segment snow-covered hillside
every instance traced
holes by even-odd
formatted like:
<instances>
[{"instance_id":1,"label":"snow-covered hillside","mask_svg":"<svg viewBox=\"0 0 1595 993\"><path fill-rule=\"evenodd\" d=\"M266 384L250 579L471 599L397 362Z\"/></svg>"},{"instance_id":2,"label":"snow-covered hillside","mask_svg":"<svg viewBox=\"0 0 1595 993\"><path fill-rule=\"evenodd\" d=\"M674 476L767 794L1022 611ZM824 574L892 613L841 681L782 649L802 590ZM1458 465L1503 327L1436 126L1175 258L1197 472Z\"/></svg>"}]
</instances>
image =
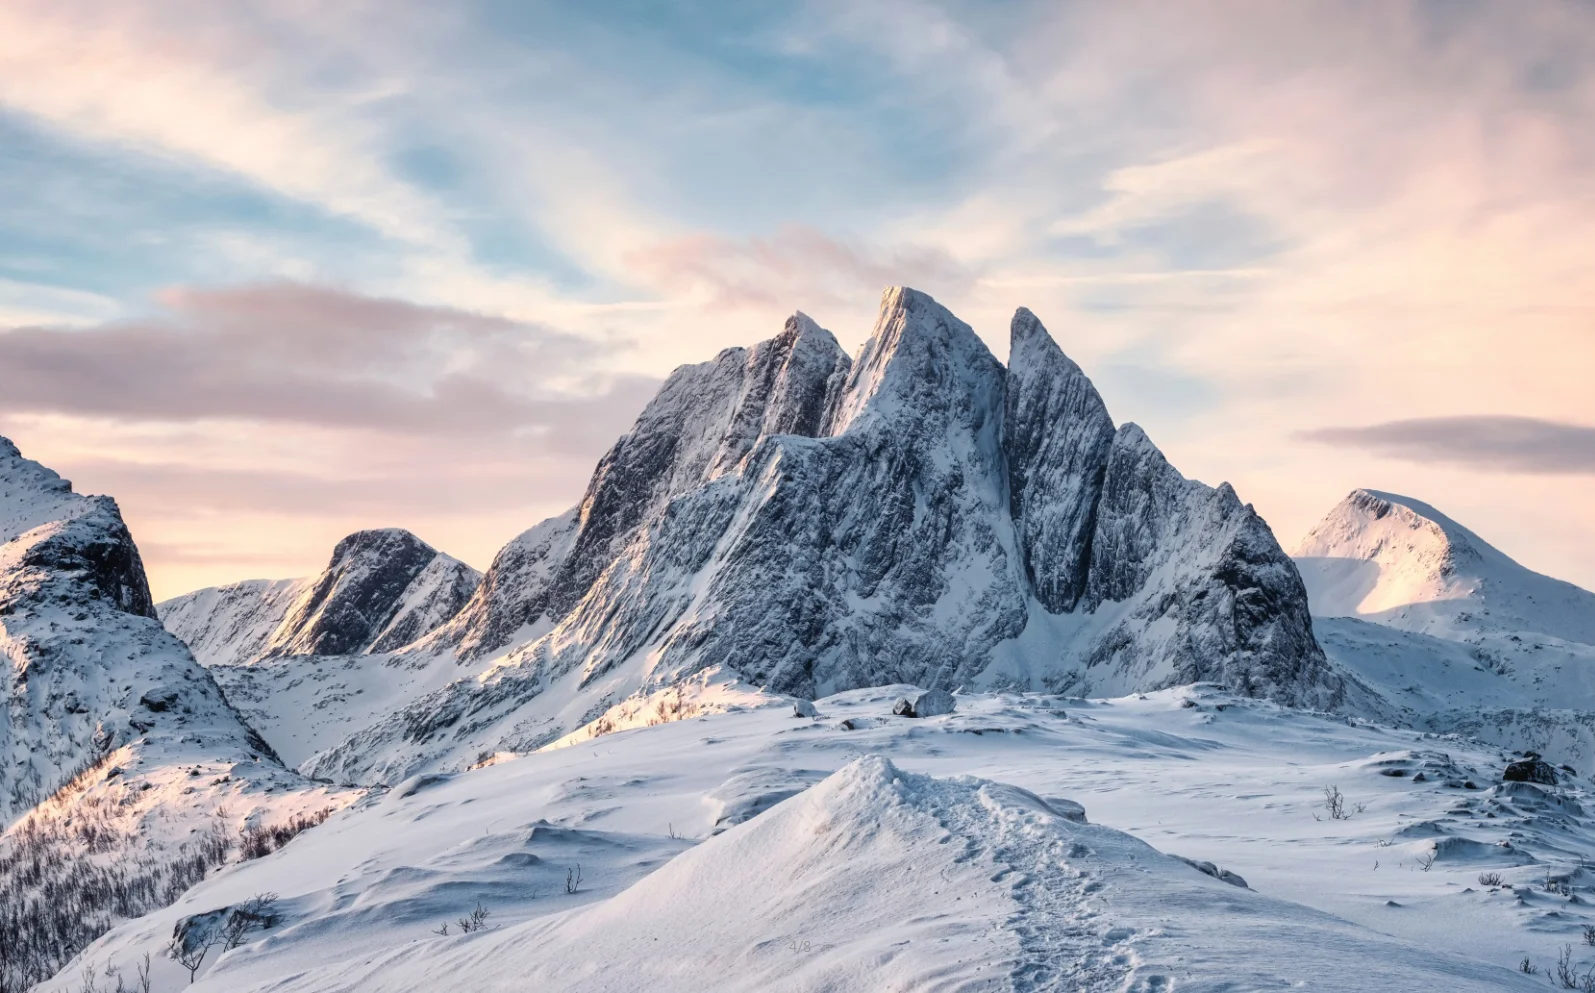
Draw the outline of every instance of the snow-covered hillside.
<instances>
[{"instance_id":1,"label":"snow-covered hillside","mask_svg":"<svg viewBox=\"0 0 1595 993\"><path fill-rule=\"evenodd\" d=\"M1329 513L1296 548L1295 557L1310 595L1318 638L1335 663L1391 703L1408 722L1441 730L1463 730L1505 746L1531 748L1582 765L1595 760L1595 604L1595 594L1527 569L1427 503L1373 490L1356 490Z\"/></svg>"},{"instance_id":2,"label":"snow-covered hillside","mask_svg":"<svg viewBox=\"0 0 1595 993\"><path fill-rule=\"evenodd\" d=\"M1582 938L1593 882L1579 862L1595 836L1586 791L1500 783L1504 755L1466 742L1295 711L1203 686L1097 702L1038 695L960 695L954 715L922 719L891 716L892 701L910 688L884 687L818 700L814 719L781 702L600 737L461 774L417 777L303 835L280 853L215 875L171 908L120 928L86 953L83 963L127 973L151 951L156 993L187 988L188 973L159 953L175 931L270 891L278 923L203 963L194 991L501 991L535 978L539 989L596 991L937 990L1538 990L1565 945L1579 975L1595 963ZM1342 791L1344 818L1330 817L1324 788ZM481 907L485 927L461 933L458 921ZM70 972L44 992L75 993ZM1171 856L1207 864L1228 883Z\"/></svg>"},{"instance_id":3,"label":"snow-covered hillside","mask_svg":"<svg viewBox=\"0 0 1595 993\"><path fill-rule=\"evenodd\" d=\"M305 761L306 772L340 781L393 782L426 768L460 769L502 751L529 751L618 709L707 680L806 696L903 680L942 687L975 686L1117 693L1212 679L1250 695L1323 708L1341 700L1342 682L1314 640L1301 579L1265 524L1226 484L1215 489L1182 477L1133 423L1115 427L1094 387L1028 310L1017 312L1006 369L968 327L922 292L895 288L885 294L874 333L851 361L828 332L798 313L777 338L675 371L627 434L601 459L579 507L520 536L500 553L469 603L454 619L399 654L407 668L435 672L439 654L462 663L455 679Z\"/></svg>"},{"instance_id":4,"label":"snow-covered hillside","mask_svg":"<svg viewBox=\"0 0 1595 993\"><path fill-rule=\"evenodd\" d=\"M186 643L202 663L208 666L248 664L261 658L291 655L335 655L393 651L425 635L461 610L482 577L466 564L439 552L406 530L389 528L356 532L339 541L326 568L318 576L292 580L253 580L198 590L157 604L157 610L164 625Z\"/></svg>"},{"instance_id":5,"label":"snow-covered hillside","mask_svg":"<svg viewBox=\"0 0 1595 993\"><path fill-rule=\"evenodd\" d=\"M0 712L0 966L0 990L10 993L50 974L77 949L118 920L167 903L238 847L241 831L346 803L350 797L308 782L286 768L230 705L210 675L156 619L139 553L112 499L74 494L69 483L0 437L0 657L5 660L5 700Z\"/></svg>"},{"instance_id":6,"label":"snow-covered hillside","mask_svg":"<svg viewBox=\"0 0 1595 993\"><path fill-rule=\"evenodd\" d=\"M40 802L84 768L117 749L134 745L143 750L182 738L196 753L273 765L268 749L239 718L210 677L155 618L141 560L113 499L76 495L65 479L23 456L9 440L0 438L0 617L0 655L6 659L6 704L0 723L0 826Z\"/></svg>"}]
</instances>

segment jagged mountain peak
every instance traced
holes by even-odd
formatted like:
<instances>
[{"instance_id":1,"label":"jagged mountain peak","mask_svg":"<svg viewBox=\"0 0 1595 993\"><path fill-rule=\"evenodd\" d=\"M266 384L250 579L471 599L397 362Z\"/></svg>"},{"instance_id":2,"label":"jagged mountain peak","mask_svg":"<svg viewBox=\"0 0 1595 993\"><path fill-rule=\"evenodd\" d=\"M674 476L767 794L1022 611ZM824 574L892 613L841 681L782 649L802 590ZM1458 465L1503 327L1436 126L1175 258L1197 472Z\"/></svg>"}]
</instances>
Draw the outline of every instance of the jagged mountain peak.
<instances>
[{"instance_id":1,"label":"jagged mountain peak","mask_svg":"<svg viewBox=\"0 0 1595 993\"><path fill-rule=\"evenodd\" d=\"M1093 384L1057 344L1040 321L1028 309L1019 308L1010 323L1010 355L1006 381L1004 437L1010 507L1026 571L1037 599L1052 613L1072 611L1085 589L1090 547L1109 450L1115 439L1114 423Z\"/></svg>"},{"instance_id":2,"label":"jagged mountain peak","mask_svg":"<svg viewBox=\"0 0 1595 993\"><path fill-rule=\"evenodd\" d=\"M600 461L578 508L509 543L463 614L410 651L452 651L456 661L481 668L310 759L305 768L333 777L389 779L491 750L525 750L553 740L625 701L678 694L668 709L684 713L683 688L720 676L803 697L897 681L937 687L980 685L1112 694L1207 679L1289 703L1329 706L1344 690L1313 638L1301 579L1265 524L1229 491L1186 480L1133 423L1117 429L1092 383L1027 309L1013 317L1011 368L1004 368L969 326L922 291L888 288L872 333L851 362L822 328L796 313L775 338L675 371L633 426Z\"/></svg>"},{"instance_id":3,"label":"jagged mountain peak","mask_svg":"<svg viewBox=\"0 0 1595 993\"><path fill-rule=\"evenodd\" d=\"M1067 355L1039 318L1027 308L1019 306L1010 322L1008 370L1013 375L1032 367L1039 366L1052 372L1062 372L1074 375L1084 375L1079 365Z\"/></svg>"},{"instance_id":4,"label":"jagged mountain peak","mask_svg":"<svg viewBox=\"0 0 1595 993\"><path fill-rule=\"evenodd\" d=\"M861 417L880 418L890 422L905 418L918 419L929 410L945 412L978 428L984 425L994 401L999 406L1005 370L972 328L924 292L901 286L888 288L883 294L874 328L854 360L830 430L833 435L845 432Z\"/></svg>"},{"instance_id":5,"label":"jagged mountain peak","mask_svg":"<svg viewBox=\"0 0 1595 993\"><path fill-rule=\"evenodd\" d=\"M44 576L57 571L72 571L85 591L124 612L145 617L156 616L142 561L115 501L108 496L88 496L75 493L70 482L48 467L24 457L11 441L0 436L0 568L31 569Z\"/></svg>"},{"instance_id":6,"label":"jagged mountain peak","mask_svg":"<svg viewBox=\"0 0 1595 993\"><path fill-rule=\"evenodd\" d=\"M0 543L0 683L0 825L62 784L72 773L118 748L135 747L141 753L185 744L210 757L268 761L269 751L240 719L214 683L183 646L157 624L141 559L113 499L77 496L56 473L24 458L9 441L0 446L0 519L8 523Z\"/></svg>"}]
</instances>

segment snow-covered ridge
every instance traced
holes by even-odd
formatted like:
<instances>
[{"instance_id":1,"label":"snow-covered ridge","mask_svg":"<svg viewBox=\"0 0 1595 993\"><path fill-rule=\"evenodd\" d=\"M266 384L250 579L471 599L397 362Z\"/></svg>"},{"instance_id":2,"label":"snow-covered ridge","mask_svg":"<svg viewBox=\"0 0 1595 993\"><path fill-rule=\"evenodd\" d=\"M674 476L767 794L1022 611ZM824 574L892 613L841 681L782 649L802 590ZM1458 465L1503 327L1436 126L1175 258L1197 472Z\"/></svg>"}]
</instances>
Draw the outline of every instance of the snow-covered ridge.
<instances>
[{"instance_id":1,"label":"snow-covered ridge","mask_svg":"<svg viewBox=\"0 0 1595 993\"><path fill-rule=\"evenodd\" d=\"M319 654L335 655L393 651L428 634L461 610L482 576L465 564L434 549L406 530L391 528L356 532L339 541L325 570L315 577L290 580L252 580L195 591L160 603L156 608L167 628L188 644L200 661L209 666L246 664L262 657Z\"/></svg>"},{"instance_id":2,"label":"snow-covered ridge","mask_svg":"<svg viewBox=\"0 0 1595 993\"><path fill-rule=\"evenodd\" d=\"M6 953L0 956L0 986L16 990L44 978L81 945L128 914L159 907L225 857L228 843L200 852L201 837L236 839L242 827L346 804L353 796L310 783L283 767L268 745L241 719L210 675L156 619L139 553L112 499L74 494L65 479L22 456L10 442L0 437L0 654L4 698L0 703L0 930L6 930Z\"/></svg>"},{"instance_id":3,"label":"snow-covered ridge","mask_svg":"<svg viewBox=\"0 0 1595 993\"><path fill-rule=\"evenodd\" d=\"M245 752L250 735L209 678L156 622L141 559L113 499L78 495L55 472L24 458L11 442L0 437L0 646L6 662L6 706L0 729L0 824L41 800L85 764L156 729L209 731Z\"/></svg>"},{"instance_id":4,"label":"snow-covered ridge","mask_svg":"<svg viewBox=\"0 0 1595 993\"><path fill-rule=\"evenodd\" d=\"M468 667L461 678L311 760L305 770L337 779L394 781L427 766L460 767L497 752L530 750L572 731L631 697L645 697L709 670L771 692L806 696L901 681L927 686L991 685L1113 694L1208 679L1292 704L1326 707L1341 699L1342 683L1314 641L1301 580L1264 522L1226 486L1209 487L1181 476L1136 425L1115 427L1095 389L1029 311L1016 313L1006 369L969 327L924 293L898 287L886 291L873 335L850 361L831 334L800 313L775 338L674 372L631 430L601 460L577 509L528 532L504 548L464 611L403 655L451 654Z\"/></svg>"}]
</instances>

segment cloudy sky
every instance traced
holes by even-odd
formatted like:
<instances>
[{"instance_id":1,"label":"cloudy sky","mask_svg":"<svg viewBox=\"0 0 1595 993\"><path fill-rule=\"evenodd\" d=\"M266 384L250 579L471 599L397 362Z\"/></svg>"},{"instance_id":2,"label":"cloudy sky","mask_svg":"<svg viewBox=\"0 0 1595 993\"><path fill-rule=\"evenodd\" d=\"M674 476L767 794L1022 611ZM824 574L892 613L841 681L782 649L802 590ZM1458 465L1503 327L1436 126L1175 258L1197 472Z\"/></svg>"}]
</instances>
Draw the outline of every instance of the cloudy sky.
<instances>
[{"instance_id":1,"label":"cloudy sky","mask_svg":"<svg viewBox=\"0 0 1595 993\"><path fill-rule=\"evenodd\" d=\"M882 285L903 282L930 292L974 325L1003 358L1008 316L1029 305L1097 381L1117 419L1140 422L1188 476L1233 482L1290 545L1353 486L1405 492L1441 507L1531 567L1595 586L1595 8L1583 1L1096 2L494 3L5 0L0 18L0 432L87 490L119 497L161 596L224 580L314 572L343 532L399 525L482 568L508 537L576 501L591 466L673 366L772 335L793 309L808 312L853 348L865 338Z\"/></svg>"}]
</instances>

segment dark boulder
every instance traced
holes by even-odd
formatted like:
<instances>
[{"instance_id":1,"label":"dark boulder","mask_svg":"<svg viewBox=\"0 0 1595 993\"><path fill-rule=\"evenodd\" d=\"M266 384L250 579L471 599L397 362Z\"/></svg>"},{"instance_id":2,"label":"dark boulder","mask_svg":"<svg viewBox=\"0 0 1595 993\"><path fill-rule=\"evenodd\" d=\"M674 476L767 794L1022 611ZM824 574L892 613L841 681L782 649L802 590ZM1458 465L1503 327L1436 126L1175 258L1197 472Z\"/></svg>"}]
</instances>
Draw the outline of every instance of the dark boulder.
<instances>
[{"instance_id":1,"label":"dark boulder","mask_svg":"<svg viewBox=\"0 0 1595 993\"><path fill-rule=\"evenodd\" d=\"M1502 776L1502 782L1525 782L1556 786L1558 781L1555 769L1548 763L1542 760L1537 753L1529 752L1522 758L1507 765Z\"/></svg>"}]
</instances>

